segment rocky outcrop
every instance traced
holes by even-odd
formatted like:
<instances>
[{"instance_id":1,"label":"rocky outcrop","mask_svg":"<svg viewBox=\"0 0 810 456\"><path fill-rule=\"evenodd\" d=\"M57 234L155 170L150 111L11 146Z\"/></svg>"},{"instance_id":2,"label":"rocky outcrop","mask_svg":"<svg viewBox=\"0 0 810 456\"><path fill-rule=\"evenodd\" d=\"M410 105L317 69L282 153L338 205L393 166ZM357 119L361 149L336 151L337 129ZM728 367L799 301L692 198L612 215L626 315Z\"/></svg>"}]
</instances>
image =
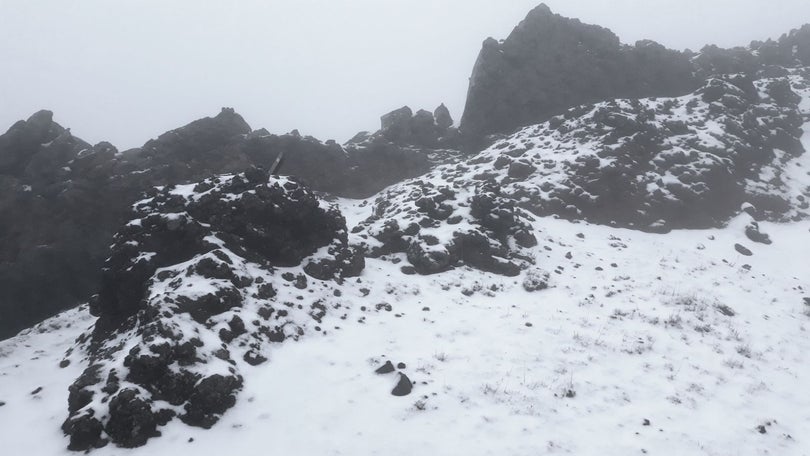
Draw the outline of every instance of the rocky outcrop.
<instances>
[{"instance_id":1,"label":"rocky outcrop","mask_svg":"<svg viewBox=\"0 0 810 456\"><path fill-rule=\"evenodd\" d=\"M754 41L747 47L739 47L728 49L723 49L713 45L706 46L693 59L696 75L703 79L716 75L729 74L745 74L753 76L763 72L763 76L786 76L785 68L792 68L804 66L810 66L810 23L781 36L778 40Z\"/></svg>"},{"instance_id":2,"label":"rocky outcrop","mask_svg":"<svg viewBox=\"0 0 810 456\"><path fill-rule=\"evenodd\" d=\"M270 168L278 157L283 157L276 174L300 178L313 189L345 197L367 197L394 183L426 172L429 167L427 155L418 151L405 150L393 144L366 144L344 148L333 141L322 142L312 137L303 137L296 132L284 135L272 135L264 129L253 131L243 119L231 109L225 107L220 114L212 118L201 119L179 129L168 132L136 149L123 153L124 159L142 180L141 189L153 186L197 181L218 173L242 172L251 166Z\"/></svg>"},{"instance_id":3,"label":"rocky outcrop","mask_svg":"<svg viewBox=\"0 0 810 456\"><path fill-rule=\"evenodd\" d=\"M262 134L250 134L239 148L239 152L245 155L250 163L269 168L281 153L283 158L278 171L280 175L293 176L303 181L313 189L344 197L355 198L366 198L392 184L427 172L431 168L427 152L404 148L387 141L368 141L361 144L350 144L344 147L332 141L323 143L312 137L303 137L297 134L278 135Z\"/></svg>"},{"instance_id":4,"label":"rocky outcrop","mask_svg":"<svg viewBox=\"0 0 810 456\"><path fill-rule=\"evenodd\" d=\"M10 336L18 331L60 311L87 299L96 289L101 266L113 233L123 219L126 208L121 202L129 199L131 194L118 174L119 163L115 148L106 142L92 146L73 135L54 121L50 111L40 111L27 120L18 122L0 137L0 263L0 339Z\"/></svg>"},{"instance_id":5,"label":"rocky outcrop","mask_svg":"<svg viewBox=\"0 0 810 456\"><path fill-rule=\"evenodd\" d=\"M784 69L810 65L810 24L782 36L778 41L752 42L750 46L726 49L706 45L698 54L670 50L655 42L646 40L625 46L610 30L553 14L544 3L533 10L512 32L506 40L500 41L490 38L485 41L472 73L466 105L460 128L465 137L479 137L494 133L511 133L520 127L542 122L575 106L620 98L670 97L690 93L710 78L730 74L745 74L750 77L771 76L785 76Z\"/></svg>"},{"instance_id":6,"label":"rocky outcrop","mask_svg":"<svg viewBox=\"0 0 810 456\"><path fill-rule=\"evenodd\" d=\"M784 77L756 79L740 76L713 78L692 94L676 98L621 99L575 108L542 124L528 127L496 143L470 160L468 169L438 169L447 179L477 185L483 180L494 180L502 195L535 214L654 231L665 231L670 229L717 227L739 212L744 203L755 206L758 217L775 220L802 218L810 214L810 190L807 186L802 126L810 115L801 99L810 99L810 72L797 68Z\"/></svg>"},{"instance_id":7,"label":"rocky outcrop","mask_svg":"<svg viewBox=\"0 0 810 456\"><path fill-rule=\"evenodd\" d=\"M336 208L325 205L309 190L293 180L269 178L266 172L254 168L244 174L215 177L196 184L167 187L135 205L135 217L116 234L111 256L105 264L103 284L99 295L91 303L91 312L99 318L85 348L90 364L70 388L68 417L63 426L72 450L84 450L111 442L123 447L139 446L159 434L160 427L176 417L191 426L210 427L234 404L245 380L239 369L266 361L265 345L303 336L311 323L318 323L328 310L348 305L338 299L339 281L361 273L365 265L361 253L348 246L345 221ZM317 280L304 275L313 267L318 271ZM309 292L318 289L315 299Z\"/></svg>"},{"instance_id":8,"label":"rocky outcrop","mask_svg":"<svg viewBox=\"0 0 810 456\"><path fill-rule=\"evenodd\" d=\"M414 113L408 105L385 114L381 118L381 129L375 133L371 134L363 131L347 143L351 145L376 144L387 143L401 147L424 148L429 150L442 149L458 149L461 144L458 130L453 127L453 120L446 106L442 104L432 112L423 109Z\"/></svg>"},{"instance_id":9,"label":"rocky outcrop","mask_svg":"<svg viewBox=\"0 0 810 456\"><path fill-rule=\"evenodd\" d=\"M393 187L382 194L375 202L372 216L354 228L353 232L359 236L370 257L380 257L403 252L409 264L401 269L406 273L435 274L465 265L481 270L507 276L515 276L534 260L525 253L525 249L536 246L537 242L531 223L534 219L511 199L503 197L496 182L488 180L478 183L449 181L447 185L436 185L431 182L438 175L432 175L430 180L415 179ZM464 165L443 167L442 178L457 170L467 169Z\"/></svg>"},{"instance_id":10,"label":"rocky outcrop","mask_svg":"<svg viewBox=\"0 0 810 456\"><path fill-rule=\"evenodd\" d=\"M639 98L649 96L673 96L692 91L699 84L692 75L693 69L688 56L650 41L637 42L635 46L623 45L610 30L557 15L544 4L534 9L513 31L506 40L500 42L491 38L485 41L472 73L465 110L461 122L461 131L467 136L481 136L493 133L508 133L519 127L543 121L573 106L616 98Z\"/></svg>"},{"instance_id":11,"label":"rocky outcrop","mask_svg":"<svg viewBox=\"0 0 810 456\"><path fill-rule=\"evenodd\" d=\"M242 172L255 165L269 169L279 156L283 157L278 173L305 181L313 189L347 197L367 197L396 182L422 174L431 167L427 153L383 141L343 147L331 141L323 142L296 134L272 135L263 130L253 131L243 118L231 109L224 108L217 116L201 119L166 133L138 148L119 153L109 142L90 146L53 121L51 112L44 111L14 125L0 140L0 247L0 314L0 338L6 337L51 315L85 301L98 289L100 270L115 231L125 221L130 204L154 187L199 181L216 174Z\"/></svg>"}]
</instances>

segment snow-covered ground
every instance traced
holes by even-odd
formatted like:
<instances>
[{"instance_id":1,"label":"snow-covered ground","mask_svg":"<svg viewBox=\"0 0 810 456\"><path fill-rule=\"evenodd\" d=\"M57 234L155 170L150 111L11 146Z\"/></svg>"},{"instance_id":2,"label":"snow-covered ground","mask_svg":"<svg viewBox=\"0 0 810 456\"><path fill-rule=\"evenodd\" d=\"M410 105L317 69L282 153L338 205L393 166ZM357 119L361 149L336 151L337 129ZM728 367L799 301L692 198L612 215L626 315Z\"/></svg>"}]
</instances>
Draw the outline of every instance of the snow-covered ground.
<instances>
[{"instance_id":1,"label":"snow-covered ground","mask_svg":"<svg viewBox=\"0 0 810 456\"><path fill-rule=\"evenodd\" d=\"M523 277L504 278L464 268L433 276L405 276L390 262L370 259L361 280L350 288L357 300L349 319L325 318L323 328L341 328L276 345L267 364L244 368L246 385L236 406L209 432L174 421L162 429L163 435L135 451L109 446L92 452L99 455L241 454L378 455L529 455L563 453L582 455L805 455L810 454L810 308L802 299L810 295L810 222L759 225L775 242L769 246L751 243L744 235L747 214L723 229L675 232L658 235L544 218L536 221L538 265L551 274L550 289L528 293L522 286ZM74 309L0 345L0 436L4 454L69 455L59 426L66 416L67 386L82 372L79 363L58 367L72 341L93 322L84 310ZM376 375L373 371L387 360L407 365L402 371L415 383L413 393L402 398L390 395L399 374ZM370 209L343 201L350 223ZM739 242L754 252L745 258L733 248Z\"/></svg>"}]
</instances>

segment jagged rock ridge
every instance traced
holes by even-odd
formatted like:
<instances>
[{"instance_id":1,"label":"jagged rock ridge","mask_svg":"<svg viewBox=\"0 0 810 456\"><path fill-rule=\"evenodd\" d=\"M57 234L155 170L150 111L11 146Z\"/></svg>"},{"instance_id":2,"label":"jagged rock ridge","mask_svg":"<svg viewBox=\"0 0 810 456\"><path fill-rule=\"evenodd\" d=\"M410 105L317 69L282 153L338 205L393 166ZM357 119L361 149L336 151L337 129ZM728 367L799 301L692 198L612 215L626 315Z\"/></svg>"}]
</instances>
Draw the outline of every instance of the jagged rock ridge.
<instances>
[{"instance_id":1,"label":"jagged rock ridge","mask_svg":"<svg viewBox=\"0 0 810 456\"><path fill-rule=\"evenodd\" d=\"M494 133L511 133L520 127L542 122L575 106L619 98L669 97L687 94L702 85L708 77L741 73L756 78L759 71L770 71L772 76L779 76L780 68L810 65L810 24L783 36L778 41L754 42L747 48L722 49L715 46L707 46L698 54L675 51L649 40L639 41L634 46L622 44L617 36L607 29L555 14L543 3L523 20L504 41L489 38L485 41L471 76L466 107L459 127L465 136L478 137Z\"/></svg>"},{"instance_id":2,"label":"jagged rock ridge","mask_svg":"<svg viewBox=\"0 0 810 456\"><path fill-rule=\"evenodd\" d=\"M43 111L14 125L0 140L0 212L0 285L5 291L0 297L0 338L6 337L42 319L86 300L97 290L100 270L113 234L126 219L130 204L155 186L195 182L217 174L241 172L254 165L268 168L282 155L279 174L299 177L314 189L346 197L367 197L391 184L426 172L431 165L426 151L382 141L344 147L297 134L273 135L262 129L255 131L232 109L224 108L217 116L201 119L166 133L138 148L119 153L109 142L91 146L54 122L50 111Z\"/></svg>"}]
</instances>

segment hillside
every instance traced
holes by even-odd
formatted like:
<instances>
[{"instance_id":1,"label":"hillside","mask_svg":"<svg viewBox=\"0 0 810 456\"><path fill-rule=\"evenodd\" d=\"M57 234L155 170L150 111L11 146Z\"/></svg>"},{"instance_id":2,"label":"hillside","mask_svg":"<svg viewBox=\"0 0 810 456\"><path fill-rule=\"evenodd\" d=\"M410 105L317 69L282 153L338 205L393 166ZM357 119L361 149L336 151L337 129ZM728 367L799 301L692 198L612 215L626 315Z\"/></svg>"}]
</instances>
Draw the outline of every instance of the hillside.
<instances>
[{"instance_id":1,"label":"hillside","mask_svg":"<svg viewBox=\"0 0 810 456\"><path fill-rule=\"evenodd\" d=\"M0 339L0 388L0 438L9 454L178 455L267 454L358 455L700 454L810 455L810 338L810 152L810 78L808 26L775 40L729 50L708 47L696 54L670 51L648 42L625 46L608 30L556 15L542 4L504 42L487 41L473 73L468 110L458 129L444 104L432 111L403 107L382 116L379 132L361 132L346 144L252 128L231 108L163 134L136 149L120 151L108 143L86 144L42 110L0 136ZM495 97L503 118L474 108L485 97ZM557 98L542 98L551 86L571 83ZM533 78L554 65L568 76ZM624 85L591 85L606 74ZM538 93L544 102L512 105ZM578 76L589 86L597 92L576 91ZM535 51L554 48L571 60Z\"/></svg>"}]
</instances>

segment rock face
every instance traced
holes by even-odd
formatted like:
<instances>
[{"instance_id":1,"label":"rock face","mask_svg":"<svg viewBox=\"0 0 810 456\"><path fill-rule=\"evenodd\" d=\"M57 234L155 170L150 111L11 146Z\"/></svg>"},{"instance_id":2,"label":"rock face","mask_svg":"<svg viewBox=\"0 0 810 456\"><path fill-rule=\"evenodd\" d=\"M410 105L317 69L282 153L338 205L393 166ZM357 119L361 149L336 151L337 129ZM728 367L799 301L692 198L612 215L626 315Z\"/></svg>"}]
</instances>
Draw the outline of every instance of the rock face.
<instances>
[{"instance_id":1,"label":"rock face","mask_svg":"<svg viewBox=\"0 0 810 456\"><path fill-rule=\"evenodd\" d=\"M479 136L495 133L508 133L519 127L543 121L573 106L615 98L637 98L649 96L673 96L692 91L699 84L692 75L693 69L688 56L649 41L642 41L633 46L622 45L616 35L604 28L553 14L545 4L534 9L513 31L506 40L500 42L490 38L485 41L471 76L467 102L460 128L465 135Z\"/></svg>"},{"instance_id":2,"label":"rock face","mask_svg":"<svg viewBox=\"0 0 810 456\"><path fill-rule=\"evenodd\" d=\"M135 205L135 217L117 233L110 257L105 264L102 291L91 303L91 312L99 317L85 348L90 365L70 388L68 417L63 426L72 450L84 450L111 442L123 447L140 446L159 433L159 428L175 417L192 426L211 427L234 403L244 381L238 367L265 362L264 346L304 334L310 322L319 322L327 310L347 305L336 297L337 281L360 274L364 267L363 255L347 245L345 221L337 209L324 205L311 191L294 181L282 178L269 180L262 170L253 169L244 174L219 176L199 183L166 188ZM303 305L307 289L319 289L318 299ZM319 279L311 280L304 275L311 265L318 265Z\"/></svg>"},{"instance_id":3,"label":"rock face","mask_svg":"<svg viewBox=\"0 0 810 456\"><path fill-rule=\"evenodd\" d=\"M122 221L126 208L120 202L129 198L126 186L117 174L119 165L114 147L107 143L90 146L53 121L51 111L40 111L27 120L18 122L0 137L0 290L0 340L61 310L87 299L97 286L99 271L114 232Z\"/></svg>"},{"instance_id":4,"label":"rock face","mask_svg":"<svg viewBox=\"0 0 810 456\"><path fill-rule=\"evenodd\" d=\"M760 71L770 72L769 76L784 76L784 67L810 66L810 24L782 36L778 41L756 42L745 48L722 49L715 46L707 46L698 54L670 50L652 41L640 41L632 46L622 44L610 30L553 14L543 3L532 11L513 31L506 40L500 41L490 38L484 42L470 80L467 102L460 129L465 136L478 137L494 133L511 133L520 127L545 121L575 106L620 98L669 97L686 94L701 86L710 77L741 73L755 78Z\"/></svg>"},{"instance_id":5,"label":"rock face","mask_svg":"<svg viewBox=\"0 0 810 456\"><path fill-rule=\"evenodd\" d=\"M242 172L254 165L269 168L282 153L280 174L299 178L315 189L346 197L367 197L393 183L425 173L431 167L427 153L386 142L377 142L345 147L296 134L272 135L263 130L255 131L232 109L224 108L218 115L198 120L148 142L143 147L120 153L108 143L90 146L53 121L51 112L43 111L14 125L0 139L0 287L0 338L4 338L51 315L85 301L97 290L102 266L114 233L126 219L130 204L155 186L196 182L217 174Z\"/></svg>"}]
</instances>

